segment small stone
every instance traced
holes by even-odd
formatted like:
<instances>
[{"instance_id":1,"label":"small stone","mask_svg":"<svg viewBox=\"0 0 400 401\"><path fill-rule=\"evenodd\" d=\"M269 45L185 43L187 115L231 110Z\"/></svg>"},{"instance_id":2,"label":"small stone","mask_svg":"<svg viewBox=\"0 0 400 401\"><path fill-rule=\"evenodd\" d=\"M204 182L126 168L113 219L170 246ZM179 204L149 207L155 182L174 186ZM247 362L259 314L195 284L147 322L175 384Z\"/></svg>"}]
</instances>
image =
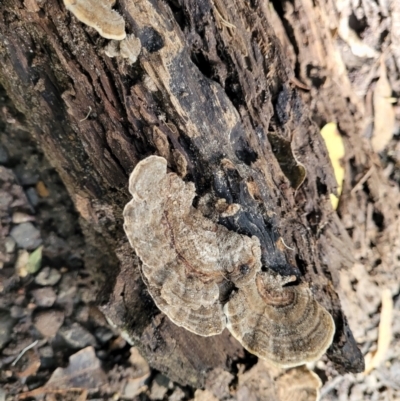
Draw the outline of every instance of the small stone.
<instances>
[{"instance_id":1,"label":"small stone","mask_svg":"<svg viewBox=\"0 0 400 401\"><path fill-rule=\"evenodd\" d=\"M149 374L150 372L150 368L147 362L139 352L137 348L135 347L131 347L129 361L132 366L135 370L135 375L138 376L144 376Z\"/></svg>"},{"instance_id":2,"label":"small stone","mask_svg":"<svg viewBox=\"0 0 400 401\"><path fill-rule=\"evenodd\" d=\"M171 401L182 401L185 397L185 393L180 387L176 387L172 394L169 396L168 400Z\"/></svg>"},{"instance_id":3,"label":"small stone","mask_svg":"<svg viewBox=\"0 0 400 401\"><path fill-rule=\"evenodd\" d=\"M27 266L29 259L29 253L25 250L19 250L17 260L15 265L15 269L18 276L23 278L24 277L28 276Z\"/></svg>"},{"instance_id":4,"label":"small stone","mask_svg":"<svg viewBox=\"0 0 400 401\"><path fill-rule=\"evenodd\" d=\"M0 164L6 164L8 162L9 158L9 156L6 148L1 145L0 146Z\"/></svg>"},{"instance_id":5,"label":"small stone","mask_svg":"<svg viewBox=\"0 0 400 401\"><path fill-rule=\"evenodd\" d=\"M85 305L78 307L75 314L75 318L78 322L83 323L87 323L89 319L89 314L90 310L89 306Z\"/></svg>"},{"instance_id":6,"label":"small stone","mask_svg":"<svg viewBox=\"0 0 400 401\"><path fill-rule=\"evenodd\" d=\"M23 291L23 292L19 294L21 295L16 296L16 298L14 298L14 304L23 307L21 306L25 305L25 291Z\"/></svg>"},{"instance_id":7,"label":"small stone","mask_svg":"<svg viewBox=\"0 0 400 401\"><path fill-rule=\"evenodd\" d=\"M6 392L2 389L0 389L0 401L6 401L6 396L7 396Z\"/></svg>"},{"instance_id":8,"label":"small stone","mask_svg":"<svg viewBox=\"0 0 400 401\"><path fill-rule=\"evenodd\" d=\"M195 392L193 401L218 401L218 400L210 391L206 389L206 390L197 389Z\"/></svg>"},{"instance_id":9,"label":"small stone","mask_svg":"<svg viewBox=\"0 0 400 401\"><path fill-rule=\"evenodd\" d=\"M70 356L68 366L65 368L57 368L52 374L45 387L52 389L60 389L67 390L71 388L88 389L94 389L99 392L99 388L107 382L107 377L102 368L101 367L101 363L95 352L94 347L88 347ZM60 394L67 394L65 391ZM61 399L65 399L65 397L61 397Z\"/></svg>"},{"instance_id":10,"label":"small stone","mask_svg":"<svg viewBox=\"0 0 400 401\"><path fill-rule=\"evenodd\" d=\"M10 254L14 252L16 244L15 240L11 237L9 236L5 238L5 247L6 253Z\"/></svg>"},{"instance_id":11,"label":"small stone","mask_svg":"<svg viewBox=\"0 0 400 401\"><path fill-rule=\"evenodd\" d=\"M66 342L70 347L75 349L79 349L83 348L87 346L91 346L95 347L97 344L95 337L88 331L78 323L73 323L70 327L66 327L60 330L60 335Z\"/></svg>"},{"instance_id":12,"label":"small stone","mask_svg":"<svg viewBox=\"0 0 400 401\"><path fill-rule=\"evenodd\" d=\"M157 374L152 384L151 389L150 398L154 400L162 400L166 394L168 390L168 388L170 384L170 380L165 376L159 373L160 374Z\"/></svg>"},{"instance_id":13,"label":"small stone","mask_svg":"<svg viewBox=\"0 0 400 401\"><path fill-rule=\"evenodd\" d=\"M80 294L76 285L76 279L73 274L64 274L63 278L59 284L58 289L57 303L62 306L67 316L71 316L73 314L75 305L80 302Z\"/></svg>"},{"instance_id":14,"label":"small stone","mask_svg":"<svg viewBox=\"0 0 400 401\"><path fill-rule=\"evenodd\" d=\"M109 355L109 354L105 349L101 349L96 352L97 357L101 360L106 360Z\"/></svg>"},{"instance_id":15,"label":"small stone","mask_svg":"<svg viewBox=\"0 0 400 401\"><path fill-rule=\"evenodd\" d=\"M48 358L52 358L54 356L54 352L51 346L49 345L45 345L47 346L44 346L39 349L39 353L41 357Z\"/></svg>"},{"instance_id":16,"label":"small stone","mask_svg":"<svg viewBox=\"0 0 400 401\"><path fill-rule=\"evenodd\" d=\"M114 335L114 334L111 330L106 327L98 327L95 331L95 336L99 341L100 343L104 344L108 342Z\"/></svg>"},{"instance_id":17,"label":"small stone","mask_svg":"<svg viewBox=\"0 0 400 401\"><path fill-rule=\"evenodd\" d=\"M12 317L9 311L8 311L4 309L0 309L0 350L8 343L11 338L12 331L15 321Z\"/></svg>"},{"instance_id":18,"label":"small stone","mask_svg":"<svg viewBox=\"0 0 400 401\"><path fill-rule=\"evenodd\" d=\"M38 205L39 199L37 192L34 187L31 187L26 190L26 194L29 201L32 206L35 207Z\"/></svg>"},{"instance_id":19,"label":"small stone","mask_svg":"<svg viewBox=\"0 0 400 401\"><path fill-rule=\"evenodd\" d=\"M12 216L12 222L15 224L19 224L27 222L30 222L35 220L35 217L25 213L21 212L14 212Z\"/></svg>"},{"instance_id":20,"label":"small stone","mask_svg":"<svg viewBox=\"0 0 400 401\"><path fill-rule=\"evenodd\" d=\"M62 325L64 321L64 312L55 310L51 310L47 311L38 312L34 317L33 322L34 320L34 325L39 332L45 337L54 337Z\"/></svg>"},{"instance_id":21,"label":"small stone","mask_svg":"<svg viewBox=\"0 0 400 401\"><path fill-rule=\"evenodd\" d=\"M53 306L53 305L56 300L57 296L54 291L51 287L46 287L42 288L36 289L32 291L32 294L35 300L36 305L40 307L49 307Z\"/></svg>"},{"instance_id":22,"label":"small stone","mask_svg":"<svg viewBox=\"0 0 400 401\"><path fill-rule=\"evenodd\" d=\"M56 269L48 267L44 267L38 274L35 279L35 282L40 285L45 286L52 286L56 284L60 280L61 276L60 272Z\"/></svg>"},{"instance_id":23,"label":"small stone","mask_svg":"<svg viewBox=\"0 0 400 401\"><path fill-rule=\"evenodd\" d=\"M118 336L112 341L109 347L109 348L111 351L114 350L122 349L126 346L127 342L126 341L122 336Z\"/></svg>"},{"instance_id":24,"label":"small stone","mask_svg":"<svg viewBox=\"0 0 400 401\"><path fill-rule=\"evenodd\" d=\"M36 249L42 242L40 235L40 231L30 222L26 222L13 227L10 233L11 237L15 240L19 248L27 249L29 250Z\"/></svg>"},{"instance_id":25,"label":"small stone","mask_svg":"<svg viewBox=\"0 0 400 401\"><path fill-rule=\"evenodd\" d=\"M89 313L90 315L89 317L91 322L96 326L105 326L109 328L108 322L107 321L104 315L99 309L97 306L91 304Z\"/></svg>"},{"instance_id":26,"label":"small stone","mask_svg":"<svg viewBox=\"0 0 400 401\"><path fill-rule=\"evenodd\" d=\"M13 199L12 195L11 195L5 191L1 191L0 189L0 211L7 211L7 210L10 206L13 200ZM1 169L0 171L1 173Z\"/></svg>"},{"instance_id":27,"label":"small stone","mask_svg":"<svg viewBox=\"0 0 400 401\"><path fill-rule=\"evenodd\" d=\"M212 392L217 399L227 399L230 394L230 384L234 378L232 374L226 371L221 368L216 368L208 372L206 382L206 388Z\"/></svg>"},{"instance_id":28,"label":"small stone","mask_svg":"<svg viewBox=\"0 0 400 401\"><path fill-rule=\"evenodd\" d=\"M25 186L30 185L35 185L39 179L39 175L34 173L32 169L27 169L22 165L18 165L14 170L15 174L16 174L21 185Z\"/></svg>"},{"instance_id":29,"label":"small stone","mask_svg":"<svg viewBox=\"0 0 400 401\"><path fill-rule=\"evenodd\" d=\"M39 349L40 360L41 364L41 368L48 369L54 368L55 362L54 353L52 348L49 344L40 348Z\"/></svg>"},{"instance_id":30,"label":"small stone","mask_svg":"<svg viewBox=\"0 0 400 401\"><path fill-rule=\"evenodd\" d=\"M69 249L68 243L65 240L58 236L53 232L47 236L46 241L46 254L50 259L55 258L59 258L61 254L62 255L67 254Z\"/></svg>"},{"instance_id":31,"label":"small stone","mask_svg":"<svg viewBox=\"0 0 400 401\"><path fill-rule=\"evenodd\" d=\"M25 316L26 314L25 309L20 306L16 305L13 305L10 309L11 317L15 319L19 319Z\"/></svg>"},{"instance_id":32,"label":"small stone","mask_svg":"<svg viewBox=\"0 0 400 401\"><path fill-rule=\"evenodd\" d=\"M127 378L126 384L124 388L123 393L124 398L129 399L133 399L138 395L147 390L147 387L146 382L148 378L148 376L144 376L146 377L131 378Z\"/></svg>"}]
</instances>

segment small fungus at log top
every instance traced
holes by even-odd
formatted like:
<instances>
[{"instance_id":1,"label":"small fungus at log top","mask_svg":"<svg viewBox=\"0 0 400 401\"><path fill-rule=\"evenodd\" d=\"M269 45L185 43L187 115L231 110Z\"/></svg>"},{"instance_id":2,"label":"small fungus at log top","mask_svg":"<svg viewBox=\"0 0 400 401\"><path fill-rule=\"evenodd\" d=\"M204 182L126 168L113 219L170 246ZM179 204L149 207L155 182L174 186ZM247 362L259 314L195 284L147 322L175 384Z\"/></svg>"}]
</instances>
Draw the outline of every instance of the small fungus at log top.
<instances>
[{"instance_id":1,"label":"small fungus at log top","mask_svg":"<svg viewBox=\"0 0 400 401\"><path fill-rule=\"evenodd\" d=\"M131 34L126 37L120 44L120 53L122 57L128 60L130 64L132 64L136 62L141 50L141 43L140 39Z\"/></svg>"},{"instance_id":2,"label":"small fungus at log top","mask_svg":"<svg viewBox=\"0 0 400 401\"><path fill-rule=\"evenodd\" d=\"M190 182L184 182L176 173L167 173L167 161L162 157L150 156L137 164L130 177L129 190L133 198L124 208L124 228L130 243L142 261L143 277L149 292L156 304L175 324L202 336L209 336L221 333L226 326L237 340L250 352L281 367L297 366L320 358L332 342L335 327L331 315L316 301L306 283L294 284L295 276L284 277L261 269L261 250L258 238L239 234L207 218L191 204L196 194L194 184ZM228 297L221 295L228 282L234 289Z\"/></svg>"},{"instance_id":3,"label":"small fungus at log top","mask_svg":"<svg viewBox=\"0 0 400 401\"><path fill-rule=\"evenodd\" d=\"M111 9L115 2L110 0L64 0L64 3L67 9L74 14L77 19L83 23L95 29L103 37L109 39L122 40L126 37L125 26L125 22L122 16L117 12Z\"/></svg>"},{"instance_id":4,"label":"small fungus at log top","mask_svg":"<svg viewBox=\"0 0 400 401\"><path fill-rule=\"evenodd\" d=\"M131 34L126 36L126 38L121 41L117 41L113 40L108 43L104 48L104 52L108 57L112 58L120 56L127 60L128 64L132 64L136 62L141 50L141 44L140 39Z\"/></svg>"}]
</instances>

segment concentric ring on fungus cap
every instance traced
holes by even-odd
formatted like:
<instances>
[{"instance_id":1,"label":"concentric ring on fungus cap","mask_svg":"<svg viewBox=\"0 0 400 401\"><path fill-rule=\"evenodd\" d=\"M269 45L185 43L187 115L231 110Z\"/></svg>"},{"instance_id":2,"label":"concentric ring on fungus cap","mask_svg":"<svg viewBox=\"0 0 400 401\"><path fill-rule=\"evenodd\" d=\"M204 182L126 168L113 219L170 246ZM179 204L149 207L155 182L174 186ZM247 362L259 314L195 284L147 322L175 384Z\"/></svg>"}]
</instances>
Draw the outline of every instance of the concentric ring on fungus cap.
<instances>
[{"instance_id":1,"label":"concentric ring on fungus cap","mask_svg":"<svg viewBox=\"0 0 400 401\"><path fill-rule=\"evenodd\" d=\"M319 359L326 351L332 342L335 330L335 326L331 316L312 296L311 292L306 284L295 285L284 287L287 283L295 280L294 276L284 277L267 272L259 272L254 283L235 292L223 309L228 319L227 327L248 351L281 367L289 368Z\"/></svg>"}]
</instances>

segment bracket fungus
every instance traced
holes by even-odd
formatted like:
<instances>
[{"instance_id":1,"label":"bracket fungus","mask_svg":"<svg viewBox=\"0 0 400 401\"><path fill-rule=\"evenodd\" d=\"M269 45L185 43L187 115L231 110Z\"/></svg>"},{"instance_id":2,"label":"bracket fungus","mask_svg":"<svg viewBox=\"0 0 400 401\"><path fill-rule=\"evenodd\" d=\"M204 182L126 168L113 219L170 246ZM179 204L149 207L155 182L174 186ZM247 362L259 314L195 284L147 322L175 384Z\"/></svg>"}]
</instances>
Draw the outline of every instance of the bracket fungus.
<instances>
[{"instance_id":1,"label":"bracket fungus","mask_svg":"<svg viewBox=\"0 0 400 401\"><path fill-rule=\"evenodd\" d=\"M294 285L295 276L279 276L268 269L262 270L260 244L258 238L239 234L211 221L191 204L196 194L194 183L185 182L176 174L167 172L167 161L162 157L150 156L137 164L130 177L129 190L133 198L124 208L124 228L130 243L142 261L143 277L149 292L156 304L175 324L202 336L209 336L221 333L226 326L247 350L281 367L297 366L320 358L331 343L335 328L331 315L315 300L306 284ZM226 288L235 288L230 294L226 294Z\"/></svg>"},{"instance_id":2,"label":"bracket fungus","mask_svg":"<svg viewBox=\"0 0 400 401\"><path fill-rule=\"evenodd\" d=\"M126 37L125 26L125 22L122 16L111 8L115 3L115 1L107 0L63 0L67 10L73 13L76 18L83 23L93 28L104 38L118 40L122 40Z\"/></svg>"},{"instance_id":3,"label":"bracket fungus","mask_svg":"<svg viewBox=\"0 0 400 401\"><path fill-rule=\"evenodd\" d=\"M279 366L287 368L319 359L330 345L333 339L334 329L334 323L330 314L317 302L313 298L311 292L305 283L285 287L284 285L296 280L296 276L288 276L284 277L271 273L259 272L253 284L244 287L234 292L229 301L224 307L224 311L228 319L228 329L243 345L250 352Z\"/></svg>"}]
</instances>

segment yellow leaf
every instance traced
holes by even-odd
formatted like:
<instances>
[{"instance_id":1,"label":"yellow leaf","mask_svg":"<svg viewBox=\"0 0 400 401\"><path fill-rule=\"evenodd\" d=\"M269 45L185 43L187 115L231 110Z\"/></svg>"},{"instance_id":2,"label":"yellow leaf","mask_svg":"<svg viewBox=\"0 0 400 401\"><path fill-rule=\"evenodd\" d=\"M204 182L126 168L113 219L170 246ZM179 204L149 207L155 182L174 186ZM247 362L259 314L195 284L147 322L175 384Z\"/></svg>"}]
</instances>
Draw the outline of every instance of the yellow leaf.
<instances>
[{"instance_id":1,"label":"yellow leaf","mask_svg":"<svg viewBox=\"0 0 400 401\"><path fill-rule=\"evenodd\" d=\"M325 125L321 130L321 134L325 142L334 171L335 177L338 185L337 192L339 197L342 191L342 186L344 178L345 170L341 163L341 162L345 155L345 150L343 141L341 136L337 128L337 123L331 122ZM330 196L333 209L337 209L338 204L339 200L333 193Z\"/></svg>"}]
</instances>

